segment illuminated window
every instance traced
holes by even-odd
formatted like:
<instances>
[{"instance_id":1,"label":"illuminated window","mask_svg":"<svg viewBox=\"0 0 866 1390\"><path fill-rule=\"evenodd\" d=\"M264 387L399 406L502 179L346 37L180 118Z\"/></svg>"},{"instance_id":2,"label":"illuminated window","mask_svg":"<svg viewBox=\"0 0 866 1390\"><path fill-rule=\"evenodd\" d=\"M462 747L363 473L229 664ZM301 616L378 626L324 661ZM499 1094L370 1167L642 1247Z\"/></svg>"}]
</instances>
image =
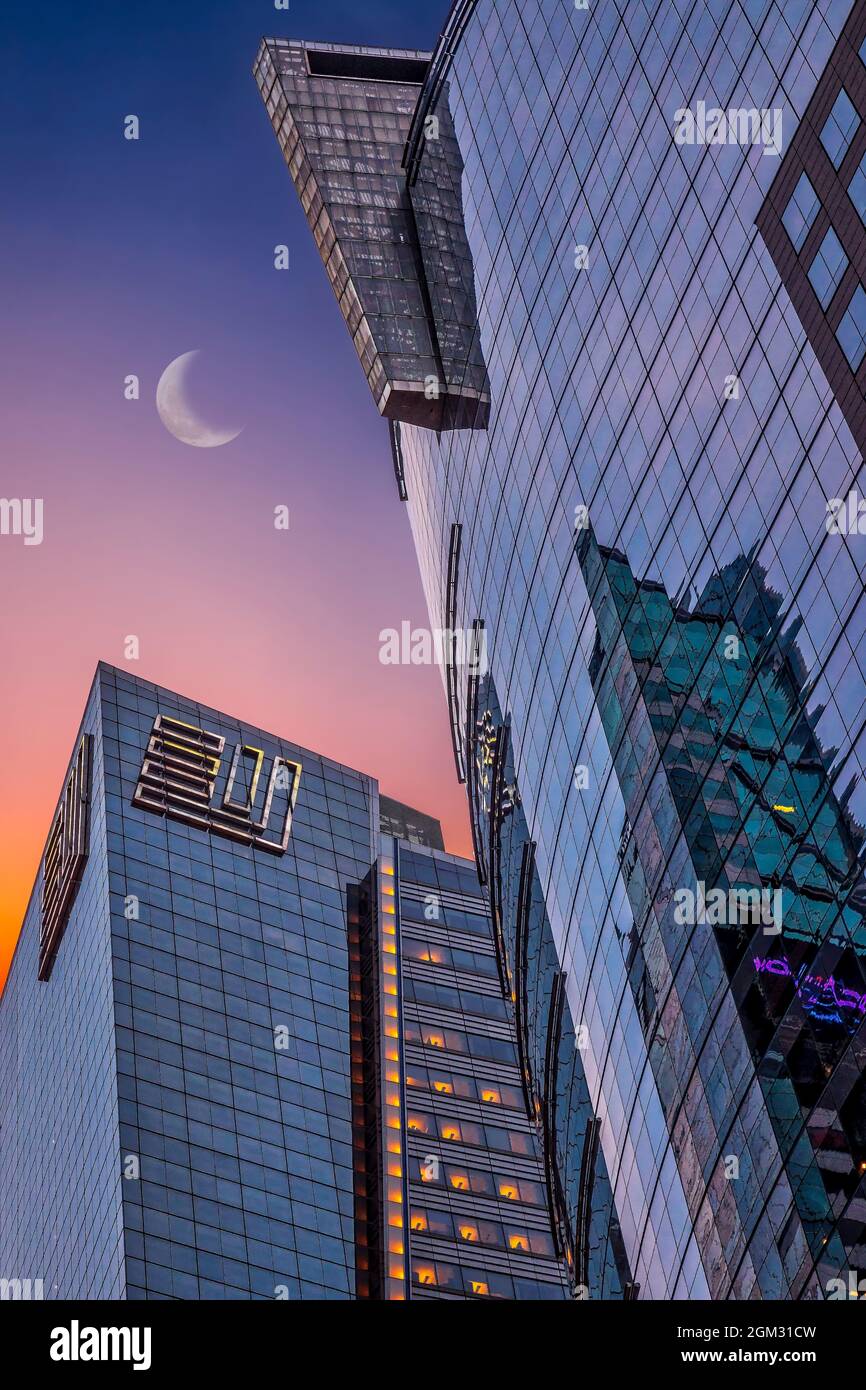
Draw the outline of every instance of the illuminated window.
<instances>
[{"instance_id":1,"label":"illuminated window","mask_svg":"<svg viewBox=\"0 0 866 1390\"><path fill-rule=\"evenodd\" d=\"M452 1122L443 1122L441 1126L441 1137L446 1140L459 1141L461 1137L460 1127Z\"/></svg>"},{"instance_id":2,"label":"illuminated window","mask_svg":"<svg viewBox=\"0 0 866 1390\"><path fill-rule=\"evenodd\" d=\"M455 1190L462 1191L469 1191L469 1182L468 1175L464 1173L452 1173L450 1176L450 1184Z\"/></svg>"},{"instance_id":3,"label":"illuminated window","mask_svg":"<svg viewBox=\"0 0 866 1390\"><path fill-rule=\"evenodd\" d=\"M407 1120L408 1130L425 1134L430 1133L429 1125L426 1117L415 1115L410 1115Z\"/></svg>"},{"instance_id":4,"label":"illuminated window","mask_svg":"<svg viewBox=\"0 0 866 1390\"><path fill-rule=\"evenodd\" d=\"M506 1181L499 1184L499 1195L509 1200L517 1200L519 1196L518 1190L515 1184Z\"/></svg>"},{"instance_id":5,"label":"illuminated window","mask_svg":"<svg viewBox=\"0 0 866 1390\"><path fill-rule=\"evenodd\" d=\"M470 1282L470 1291L474 1294L481 1296L489 1296L489 1286L486 1282L474 1280Z\"/></svg>"},{"instance_id":6,"label":"illuminated window","mask_svg":"<svg viewBox=\"0 0 866 1390\"><path fill-rule=\"evenodd\" d=\"M450 1082L444 1081L434 1081L433 1087L436 1092L444 1094L453 1094L454 1088Z\"/></svg>"},{"instance_id":7,"label":"illuminated window","mask_svg":"<svg viewBox=\"0 0 866 1390\"><path fill-rule=\"evenodd\" d=\"M501 1094L498 1090L490 1089L483 1089L481 1095L482 1101L499 1104L501 1103Z\"/></svg>"},{"instance_id":8,"label":"illuminated window","mask_svg":"<svg viewBox=\"0 0 866 1390\"><path fill-rule=\"evenodd\" d=\"M469 1242L474 1242L478 1241L479 1235L477 1226L470 1224L461 1224L458 1229L462 1239Z\"/></svg>"},{"instance_id":9,"label":"illuminated window","mask_svg":"<svg viewBox=\"0 0 866 1390\"><path fill-rule=\"evenodd\" d=\"M426 1044L433 1047L445 1047L444 1035L440 1034L428 1034L425 1040Z\"/></svg>"},{"instance_id":10,"label":"illuminated window","mask_svg":"<svg viewBox=\"0 0 866 1390\"><path fill-rule=\"evenodd\" d=\"M430 1286L435 1286L437 1281L435 1271L432 1267L416 1267L416 1278L421 1285Z\"/></svg>"},{"instance_id":11,"label":"illuminated window","mask_svg":"<svg viewBox=\"0 0 866 1390\"><path fill-rule=\"evenodd\" d=\"M410 1220L410 1225L412 1230L422 1232L428 1230L428 1222L425 1214L417 1211L412 1213Z\"/></svg>"},{"instance_id":12,"label":"illuminated window","mask_svg":"<svg viewBox=\"0 0 866 1390\"><path fill-rule=\"evenodd\" d=\"M509 1248L516 1251L529 1252L529 1242L528 1238L525 1234L515 1233L509 1233L508 1238Z\"/></svg>"}]
</instances>

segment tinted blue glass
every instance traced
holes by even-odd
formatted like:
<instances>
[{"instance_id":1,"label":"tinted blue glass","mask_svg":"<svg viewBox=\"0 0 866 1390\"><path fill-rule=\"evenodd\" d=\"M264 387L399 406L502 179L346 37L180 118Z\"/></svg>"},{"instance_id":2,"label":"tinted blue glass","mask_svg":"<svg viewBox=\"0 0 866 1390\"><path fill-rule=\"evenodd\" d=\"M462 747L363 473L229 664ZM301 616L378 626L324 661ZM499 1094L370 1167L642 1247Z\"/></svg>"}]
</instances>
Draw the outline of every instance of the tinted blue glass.
<instances>
[{"instance_id":1,"label":"tinted blue glass","mask_svg":"<svg viewBox=\"0 0 866 1390\"><path fill-rule=\"evenodd\" d=\"M850 181L848 189L849 195L861 218L866 222L866 155Z\"/></svg>"},{"instance_id":2,"label":"tinted blue glass","mask_svg":"<svg viewBox=\"0 0 866 1390\"><path fill-rule=\"evenodd\" d=\"M837 337L845 353L852 370L856 372L866 352L866 293L858 283L850 304L837 329Z\"/></svg>"},{"instance_id":3,"label":"tinted blue glass","mask_svg":"<svg viewBox=\"0 0 866 1390\"><path fill-rule=\"evenodd\" d=\"M861 1164L866 1164L863 1084L844 1060L866 991L866 899L862 881L866 694L862 538L828 530L830 500L865 492L861 455L850 432L851 394L837 401L812 342L834 331L833 293L847 264L835 235L826 240L812 273L829 325L807 292L794 304L759 221L775 239L780 211L764 218L780 163L746 139L674 142L674 108L683 93L698 115L714 107L720 89L738 110L783 108L786 134L816 165L812 186L834 222L844 207L806 111L818 91L839 92L833 54L850 14L859 47L860 6L798 7L776 0L743 7L677 4L660 13L650 2L576 9L553 0L477 0L452 55L442 48L438 105L459 141L459 185L492 405L486 431L401 429L401 464L430 612L487 627L492 677L487 689L464 677L450 691L452 726L463 740L479 856L487 865L520 1013L521 1065L563 1150L557 1164L566 1206L575 1190L572 1153L594 1137L561 1031L560 1082L553 1077L557 1018L572 1017L591 1104L604 1120L596 1137L611 1190L607 1229L595 1247L644 1297L823 1298L829 1279L859 1264L864 1231ZM675 895L698 896L708 884L782 894L775 941L754 921L678 921ZM408 194L419 213L434 206L439 161L424 157ZM843 100L825 135L840 165L857 123ZM791 209L783 242L800 241L813 206ZM854 261L854 217L838 227Z\"/></svg>"},{"instance_id":4,"label":"tinted blue glass","mask_svg":"<svg viewBox=\"0 0 866 1390\"><path fill-rule=\"evenodd\" d=\"M809 278L822 305L826 309L833 297L848 264L848 259L835 232L831 228L826 235L809 270Z\"/></svg>"},{"instance_id":5,"label":"tinted blue glass","mask_svg":"<svg viewBox=\"0 0 866 1390\"><path fill-rule=\"evenodd\" d=\"M49 980L37 982L38 894L29 913L0 1009L0 1074L4 1117L1 1267L43 1280L58 1297L347 1298L355 1288L346 921L346 885L361 881L372 863L371 810L375 784L361 775L110 667L101 667L85 721L95 738L90 858ZM301 778L286 852L274 854L132 804L157 713L225 738L211 800L221 805L232 754L238 743L263 750L266 777L275 755L301 762ZM39 1035L75 1039L74 1047L35 1046ZM26 1066L19 1063L22 1036L31 1038Z\"/></svg>"},{"instance_id":6,"label":"tinted blue glass","mask_svg":"<svg viewBox=\"0 0 866 1390\"><path fill-rule=\"evenodd\" d=\"M807 175L803 173L785 210L782 220L795 248L800 249L811 227L820 206L817 196Z\"/></svg>"},{"instance_id":7,"label":"tinted blue glass","mask_svg":"<svg viewBox=\"0 0 866 1390\"><path fill-rule=\"evenodd\" d=\"M840 166L846 154L852 138L859 125L859 117L846 91L843 87L836 100L826 123L821 132L821 140L828 155L836 168Z\"/></svg>"}]
</instances>

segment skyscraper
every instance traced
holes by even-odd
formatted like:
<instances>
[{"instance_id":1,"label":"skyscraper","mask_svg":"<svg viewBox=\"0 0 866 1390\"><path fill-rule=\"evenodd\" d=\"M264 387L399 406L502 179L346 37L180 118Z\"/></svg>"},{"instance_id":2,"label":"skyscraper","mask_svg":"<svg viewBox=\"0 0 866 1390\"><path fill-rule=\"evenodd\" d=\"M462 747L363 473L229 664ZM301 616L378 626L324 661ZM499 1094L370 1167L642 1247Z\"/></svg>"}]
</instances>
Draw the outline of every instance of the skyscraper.
<instances>
[{"instance_id":1,"label":"skyscraper","mask_svg":"<svg viewBox=\"0 0 866 1390\"><path fill-rule=\"evenodd\" d=\"M485 632L490 670L445 669L456 771L467 786L479 874L490 894L496 951L516 1007L522 1086L540 1128L557 1239L594 1295L627 1297L820 1298L840 1271L866 1272L866 980L864 902L864 424L866 417L866 2L813 6L757 0L729 4L456 0L433 56L266 39L255 75L381 414L388 420L397 487L408 508L433 628Z\"/></svg>"},{"instance_id":2,"label":"skyscraper","mask_svg":"<svg viewBox=\"0 0 866 1390\"><path fill-rule=\"evenodd\" d=\"M552 1231L540 1140L520 1087L514 1013L500 977L487 901L471 864L444 853L438 821L388 799L383 819L376 780L108 665L98 666L0 1008L0 1297L175 1299L564 1298L573 1278Z\"/></svg>"}]
</instances>

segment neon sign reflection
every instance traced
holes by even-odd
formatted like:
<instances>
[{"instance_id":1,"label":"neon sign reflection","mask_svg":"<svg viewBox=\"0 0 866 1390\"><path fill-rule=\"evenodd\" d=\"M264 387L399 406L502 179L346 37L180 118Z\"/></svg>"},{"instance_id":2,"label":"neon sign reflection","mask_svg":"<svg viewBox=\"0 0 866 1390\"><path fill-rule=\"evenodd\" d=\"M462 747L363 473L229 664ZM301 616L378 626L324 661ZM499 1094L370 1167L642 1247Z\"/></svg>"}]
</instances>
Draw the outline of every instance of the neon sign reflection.
<instances>
[{"instance_id":1,"label":"neon sign reflection","mask_svg":"<svg viewBox=\"0 0 866 1390\"><path fill-rule=\"evenodd\" d=\"M764 958L754 957L755 972L793 979L796 992L809 1016L823 1022L842 1025L853 1032L866 1015L866 993L846 987L832 975L826 976L806 972L808 968L804 963L795 974L786 958Z\"/></svg>"}]
</instances>

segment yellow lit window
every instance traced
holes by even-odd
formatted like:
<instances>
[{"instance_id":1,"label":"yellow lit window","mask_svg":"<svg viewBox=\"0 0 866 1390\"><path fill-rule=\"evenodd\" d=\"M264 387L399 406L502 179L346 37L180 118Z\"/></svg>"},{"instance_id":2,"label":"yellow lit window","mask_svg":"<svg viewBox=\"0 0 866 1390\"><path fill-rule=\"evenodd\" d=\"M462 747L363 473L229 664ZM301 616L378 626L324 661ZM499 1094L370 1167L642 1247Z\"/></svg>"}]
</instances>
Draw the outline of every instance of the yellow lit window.
<instances>
[{"instance_id":1,"label":"yellow lit window","mask_svg":"<svg viewBox=\"0 0 866 1390\"><path fill-rule=\"evenodd\" d=\"M509 1248L516 1251L528 1252L530 1248L527 1235L516 1233L510 1233L508 1237Z\"/></svg>"},{"instance_id":2,"label":"yellow lit window","mask_svg":"<svg viewBox=\"0 0 866 1390\"><path fill-rule=\"evenodd\" d=\"M409 1115L407 1121L409 1131L423 1133L428 1133L428 1126L426 1120L419 1116Z\"/></svg>"},{"instance_id":3,"label":"yellow lit window","mask_svg":"<svg viewBox=\"0 0 866 1390\"><path fill-rule=\"evenodd\" d=\"M483 1089L481 1098L484 1102L501 1104L501 1095L498 1090L488 1089Z\"/></svg>"},{"instance_id":4,"label":"yellow lit window","mask_svg":"<svg viewBox=\"0 0 866 1390\"><path fill-rule=\"evenodd\" d=\"M468 1175L463 1173L452 1173L450 1177L450 1184L455 1190L462 1191L469 1191L469 1184Z\"/></svg>"},{"instance_id":5,"label":"yellow lit window","mask_svg":"<svg viewBox=\"0 0 866 1390\"><path fill-rule=\"evenodd\" d=\"M458 1229L462 1239L466 1241L473 1242L478 1240L478 1227L472 1224L461 1224Z\"/></svg>"},{"instance_id":6,"label":"yellow lit window","mask_svg":"<svg viewBox=\"0 0 866 1390\"><path fill-rule=\"evenodd\" d=\"M431 1267L419 1267L416 1271L416 1276L419 1283L423 1285L432 1286L436 1284L436 1279L435 1270Z\"/></svg>"},{"instance_id":7,"label":"yellow lit window","mask_svg":"<svg viewBox=\"0 0 866 1390\"><path fill-rule=\"evenodd\" d=\"M499 1184L499 1195L508 1200L517 1200L519 1195L518 1190L515 1184L506 1181Z\"/></svg>"},{"instance_id":8,"label":"yellow lit window","mask_svg":"<svg viewBox=\"0 0 866 1390\"><path fill-rule=\"evenodd\" d=\"M426 1040L427 1045L435 1047L445 1047L444 1036L440 1034L429 1034Z\"/></svg>"},{"instance_id":9,"label":"yellow lit window","mask_svg":"<svg viewBox=\"0 0 866 1390\"><path fill-rule=\"evenodd\" d=\"M453 1094L453 1086L451 1083L444 1081L434 1081L434 1090L439 1093L446 1094Z\"/></svg>"},{"instance_id":10,"label":"yellow lit window","mask_svg":"<svg viewBox=\"0 0 866 1390\"><path fill-rule=\"evenodd\" d=\"M487 1283L482 1281L470 1281L470 1289L473 1294L484 1296L489 1296L489 1287Z\"/></svg>"},{"instance_id":11,"label":"yellow lit window","mask_svg":"<svg viewBox=\"0 0 866 1390\"><path fill-rule=\"evenodd\" d=\"M449 1123L442 1125L442 1137L447 1140L451 1140L456 1141L461 1138L459 1126Z\"/></svg>"},{"instance_id":12,"label":"yellow lit window","mask_svg":"<svg viewBox=\"0 0 866 1390\"><path fill-rule=\"evenodd\" d=\"M428 1230L428 1222L424 1213L420 1212L413 1212L411 1218L410 1226L413 1231L423 1232Z\"/></svg>"}]
</instances>

